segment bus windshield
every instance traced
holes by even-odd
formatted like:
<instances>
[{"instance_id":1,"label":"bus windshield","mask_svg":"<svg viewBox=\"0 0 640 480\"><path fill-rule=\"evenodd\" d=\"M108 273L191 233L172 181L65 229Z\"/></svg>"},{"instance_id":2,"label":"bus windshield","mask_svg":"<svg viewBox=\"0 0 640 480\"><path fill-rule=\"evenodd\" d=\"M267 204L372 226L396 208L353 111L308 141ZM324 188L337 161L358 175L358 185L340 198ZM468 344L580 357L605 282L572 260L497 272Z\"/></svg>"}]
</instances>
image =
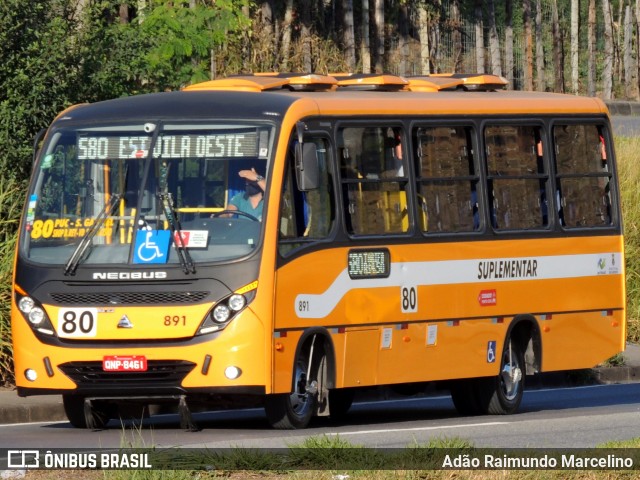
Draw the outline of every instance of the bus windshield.
<instances>
[{"instance_id":1,"label":"bus windshield","mask_svg":"<svg viewBox=\"0 0 640 480\"><path fill-rule=\"evenodd\" d=\"M54 265L67 265L65 272L82 264L184 264L185 258L196 263L224 261L248 255L259 245L262 219L263 188L250 180L265 177L273 145L273 126L261 124L157 124L149 122L137 125L115 125L58 129L51 132L35 170L25 218L23 224L27 234L22 236L21 254L35 262ZM258 195L251 212L243 212L234 198L248 199L250 195Z\"/></svg>"}]
</instances>

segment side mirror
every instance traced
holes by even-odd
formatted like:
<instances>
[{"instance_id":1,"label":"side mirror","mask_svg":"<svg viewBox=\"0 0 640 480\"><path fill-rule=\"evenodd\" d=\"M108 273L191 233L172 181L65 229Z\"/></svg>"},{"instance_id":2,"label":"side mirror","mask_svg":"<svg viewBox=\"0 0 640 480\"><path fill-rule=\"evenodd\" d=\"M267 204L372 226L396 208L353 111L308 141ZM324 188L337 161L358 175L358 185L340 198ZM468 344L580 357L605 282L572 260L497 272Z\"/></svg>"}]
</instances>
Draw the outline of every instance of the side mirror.
<instances>
[{"instance_id":1,"label":"side mirror","mask_svg":"<svg viewBox=\"0 0 640 480\"><path fill-rule=\"evenodd\" d=\"M319 178L319 171L317 155L317 149L315 143L297 143L295 153L296 173L298 188L301 191L310 191L318 188Z\"/></svg>"}]
</instances>

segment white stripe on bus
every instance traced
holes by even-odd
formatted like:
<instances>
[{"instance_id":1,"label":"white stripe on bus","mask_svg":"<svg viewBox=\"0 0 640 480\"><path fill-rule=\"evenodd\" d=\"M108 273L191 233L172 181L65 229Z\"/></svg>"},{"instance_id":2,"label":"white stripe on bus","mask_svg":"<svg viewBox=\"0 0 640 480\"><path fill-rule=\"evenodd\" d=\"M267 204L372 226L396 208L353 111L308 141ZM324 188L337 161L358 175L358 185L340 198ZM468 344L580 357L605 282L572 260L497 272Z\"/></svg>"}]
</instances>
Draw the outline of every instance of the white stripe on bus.
<instances>
[{"instance_id":1,"label":"white stripe on bus","mask_svg":"<svg viewBox=\"0 0 640 480\"><path fill-rule=\"evenodd\" d=\"M294 309L298 318L323 318L329 315L345 295L351 290L410 286L423 286L505 282L510 281L532 281L554 279L593 277L601 275L622 275L622 255L618 251L605 253L545 256L433 261L415 262L392 262L390 266L390 275L385 278L365 278L351 279L347 268L342 270L327 290L319 294L301 293L296 295ZM305 304L305 309L297 309L295 305ZM487 268L491 263L494 268ZM514 277L514 272L520 274Z\"/></svg>"}]
</instances>

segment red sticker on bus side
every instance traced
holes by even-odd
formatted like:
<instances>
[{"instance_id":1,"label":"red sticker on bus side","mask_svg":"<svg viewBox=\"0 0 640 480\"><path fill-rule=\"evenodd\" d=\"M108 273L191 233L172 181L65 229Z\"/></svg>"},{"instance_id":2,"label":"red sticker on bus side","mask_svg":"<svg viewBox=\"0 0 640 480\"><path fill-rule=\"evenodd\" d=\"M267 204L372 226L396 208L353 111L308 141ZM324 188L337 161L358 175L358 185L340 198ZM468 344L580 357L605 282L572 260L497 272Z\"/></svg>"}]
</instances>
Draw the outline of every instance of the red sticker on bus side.
<instances>
[{"instance_id":1,"label":"red sticker on bus side","mask_svg":"<svg viewBox=\"0 0 640 480\"><path fill-rule=\"evenodd\" d=\"M494 288L490 290L481 290L478 296L478 301L481 306L495 306L497 303L497 292Z\"/></svg>"}]
</instances>

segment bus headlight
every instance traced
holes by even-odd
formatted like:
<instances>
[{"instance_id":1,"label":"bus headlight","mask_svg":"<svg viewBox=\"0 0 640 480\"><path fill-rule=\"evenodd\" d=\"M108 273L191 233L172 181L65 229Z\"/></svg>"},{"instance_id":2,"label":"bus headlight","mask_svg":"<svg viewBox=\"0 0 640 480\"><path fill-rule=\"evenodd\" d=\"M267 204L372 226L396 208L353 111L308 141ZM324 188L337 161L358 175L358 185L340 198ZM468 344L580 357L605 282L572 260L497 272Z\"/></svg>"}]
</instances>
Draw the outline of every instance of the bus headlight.
<instances>
[{"instance_id":1,"label":"bus headlight","mask_svg":"<svg viewBox=\"0 0 640 480\"><path fill-rule=\"evenodd\" d=\"M229 296L228 304L229 308L234 312L237 312L241 310L245 307L246 303L246 299L243 295L237 294L235 294L230 297Z\"/></svg>"},{"instance_id":2,"label":"bus headlight","mask_svg":"<svg viewBox=\"0 0 640 480\"><path fill-rule=\"evenodd\" d=\"M30 296L22 296L16 293L16 297L18 308L33 329L41 333L49 335L54 335L55 333L52 325L43 307Z\"/></svg>"},{"instance_id":3,"label":"bus headlight","mask_svg":"<svg viewBox=\"0 0 640 480\"><path fill-rule=\"evenodd\" d=\"M34 300L30 297L26 296L21 298L18 303L18 308L19 306L20 311L28 315L31 311L34 308L35 304Z\"/></svg>"},{"instance_id":4,"label":"bus headlight","mask_svg":"<svg viewBox=\"0 0 640 480\"><path fill-rule=\"evenodd\" d=\"M201 335L221 330L241 311L246 307L250 300L253 296L248 297L242 294L233 294L228 297L220 300L205 318L198 330L197 335Z\"/></svg>"},{"instance_id":5,"label":"bus headlight","mask_svg":"<svg viewBox=\"0 0 640 480\"><path fill-rule=\"evenodd\" d=\"M37 307L34 307L28 314L28 318L31 323L35 326L37 326L41 325L45 318L45 316L44 312L41 308Z\"/></svg>"},{"instance_id":6,"label":"bus headlight","mask_svg":"<svg viewBox=\"0 0 640 480\"><path fill-rule=\"evenodd\" d=\"M231 311L225 304L219 304L214 308L213 313L213 318L216 323L221 324L226 322L230 319Z\"/></svg>"}]
</instances>

